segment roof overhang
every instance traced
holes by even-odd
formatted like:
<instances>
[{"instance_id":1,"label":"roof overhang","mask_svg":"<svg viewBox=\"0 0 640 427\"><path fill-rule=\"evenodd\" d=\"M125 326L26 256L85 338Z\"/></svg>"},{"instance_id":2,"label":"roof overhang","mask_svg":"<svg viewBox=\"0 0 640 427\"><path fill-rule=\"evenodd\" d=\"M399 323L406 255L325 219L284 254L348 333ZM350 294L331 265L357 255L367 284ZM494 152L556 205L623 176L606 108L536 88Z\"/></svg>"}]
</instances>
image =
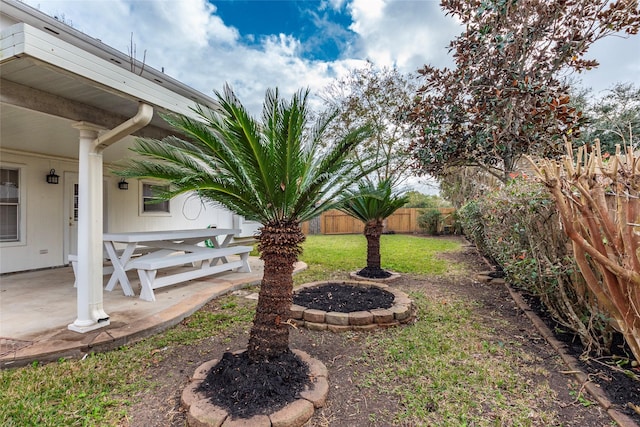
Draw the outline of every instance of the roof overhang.
<instances>
[{"instance_id":1,"label":"roof overhang","mask_svg":"<svg viewBox=\"0 0 640 427\"><path fill-rule=\"evenodd\" d=\"M162 137L172 133L171 128L158 113L175 113L193 116L191 108L198 104L214 106L214 100L191 88L117 51L44 15L19 2L3 0L3 12L17 20L29 21L41 29L22 21L3 29L0 35L0 90L2 133L2 148L18 149L75 158L77 154L77 133L69 124L78 121L85 121L110 129L135 115L141 102L151 105L156 112L150 125L137 132L136 136ZM41 145L57 130L71 139L70 147ZM20 131L19 148L10 146Z\"/></svg>"}]
</instances>

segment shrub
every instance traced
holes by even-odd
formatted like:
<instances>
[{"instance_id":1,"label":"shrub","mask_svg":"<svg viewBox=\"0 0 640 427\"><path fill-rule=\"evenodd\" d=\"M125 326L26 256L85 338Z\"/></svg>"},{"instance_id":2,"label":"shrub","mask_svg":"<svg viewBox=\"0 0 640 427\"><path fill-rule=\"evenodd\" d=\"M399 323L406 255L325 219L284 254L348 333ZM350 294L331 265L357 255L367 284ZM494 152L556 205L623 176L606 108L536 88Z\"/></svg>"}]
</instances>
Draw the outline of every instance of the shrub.
<instances>
[{"instance_id":1,"label":"shrub","mask_svg":"<svg viewBox=\"0 0 640 427\"><path fill-rule=\"evenodd\" d=\"M418 225L421 229L425 230L428 234L435 235L439 233L442 224L443 216L441 212L437 209L426 209L421 211L417 219Z\"/></svg>"},{"instance_id":2,"label":"shrub","mask_svg":"<svg viewBox=\"0 0 640 427\"><path fill-rule=\"evenodd\" d=\"M586 285L575 263L569 241L561 228L557 209L547 190L540 184L517 178L501 189L488 193L481 199L469 203L459 210L465 235L474 242L480 251L503 269L510 283L529 294L539 298L555 321L578 335L587 352L601 354L610 348L613 331L605 314Z\"/></svg>"},{"instance_id":3,"label":"shrub","mask_svg":"<svg viewBox=\"0 0 640 427\"><path fill-rule=\"evenodd\" d=\"M640 159L631 146L627 146L623 156L620 146L616 146L616 155L609 159L609 153L602 154L599 141L595 139L595 148L589 154L584 147L580 147L575 158L571 145L567 143L567 154L560 166L557 161L543 160L540 167L536 166L536 172L548 188L556 202L566 234L572 240L575 259L591 292L597 297L599 303L606 308L612 324L619 330L636 359L640 360L640 235L637 231L640 212Z\"/></svg>"}]
</instances>

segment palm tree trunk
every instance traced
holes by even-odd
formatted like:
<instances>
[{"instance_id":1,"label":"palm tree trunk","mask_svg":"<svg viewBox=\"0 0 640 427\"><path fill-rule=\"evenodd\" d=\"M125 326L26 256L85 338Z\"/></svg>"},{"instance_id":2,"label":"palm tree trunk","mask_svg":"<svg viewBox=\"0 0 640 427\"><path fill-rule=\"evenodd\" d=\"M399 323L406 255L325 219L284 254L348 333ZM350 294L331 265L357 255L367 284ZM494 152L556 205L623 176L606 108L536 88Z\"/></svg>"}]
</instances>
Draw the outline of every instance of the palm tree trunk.
<instances>
[{"instance_id":1,"label":"palm tree trunk","mask_svg":"<svg viewBox=\"0 0 640 427\"><path fill-rule=\"evenodd\" d=\"M382 220L376 220L368 221L365 225L364 233L367 240L367 270L372 271L378 271L381 269L380 240L383 228L383 224Z\"/></svg>"},{"instance_id":2,"label":"palm tree trunk","mask_svg":"<svg viewBox=\"0 0 640 427\"><path fill-rule=\"evenodd\" d=\"M289 318L292 301L293 283L292 277L294 266L301 252L300 245L305 238L298 223L294 222L275 222L264 225L258 238L261 258L264 262L264 269L253 326L251 330L248 346L248 357L254 361L270 359L289 350L289 326L286 322Z\"/></svg>"}]
</instances>

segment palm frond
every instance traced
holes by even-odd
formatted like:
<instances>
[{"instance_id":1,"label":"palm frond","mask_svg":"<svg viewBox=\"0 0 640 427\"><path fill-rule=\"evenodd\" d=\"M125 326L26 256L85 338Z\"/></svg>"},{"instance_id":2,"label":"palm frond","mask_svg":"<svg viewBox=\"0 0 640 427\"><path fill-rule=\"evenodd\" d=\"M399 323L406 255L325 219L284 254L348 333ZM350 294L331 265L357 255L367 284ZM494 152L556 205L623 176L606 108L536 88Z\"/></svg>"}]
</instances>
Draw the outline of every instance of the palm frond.
<instances>
[{"instance_id":1,"label":"palm frond","mask_svg":"<svg viewBox=\"0 0 640 427\"><path fill-rule=\"evenodd\" d=\"M395 193L390 179L386 179L375 183L369 180L364 180L359 184L357 189L349 191L342 198L337 208L341 211L365 223L372 221L381 221L388 217L408 202L408 198L403 193Z\"/></svg>"},{"instance_id":2,"label":"palm frond","mask_svg":"<svg viewBox=\"0 0 640 427\"><path fill-rule=\"evenodd\" d=\"M303 222L336 205L338 199L365 174L359 164L353 160L351 155L359 143L370 134L370 128L357 129L320 153L325 131L335 114L321 115L311 127L308 103L309 90L300 90L289 100L282 99L277 89L266 91L260 123L252 117L229 86L225 85L222 92L215 92L218 101L212 109L199 106L193 109L195 117L180 115L162 116L170 125L187 139L171 136L161 140L151 139L138 139L133 149L137 156L120 165L115 173L131 178L151 178L169 183L169 190L160 195L167 198L184 193L193 192L209 202L221 205L249 219L264 223L283 220Z\"/></svg>"}]
</instances>

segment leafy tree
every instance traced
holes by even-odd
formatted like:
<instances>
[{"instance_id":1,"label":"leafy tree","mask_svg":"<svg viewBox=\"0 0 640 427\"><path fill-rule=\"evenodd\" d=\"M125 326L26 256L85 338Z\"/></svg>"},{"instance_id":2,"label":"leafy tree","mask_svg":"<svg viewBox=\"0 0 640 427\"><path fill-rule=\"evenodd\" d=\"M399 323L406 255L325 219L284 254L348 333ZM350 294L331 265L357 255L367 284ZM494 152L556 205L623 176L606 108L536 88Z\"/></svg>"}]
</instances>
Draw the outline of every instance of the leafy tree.
<instances>
[{"instance_id":1,"label":"leafy tree","mask_svg":"<svg viewBox=\"0 0 640 427\"><path fill-rule=\"evenodd\" d=\"M325 89L321 95L324 101L331 109L335 108L339 110L339 115L332 125L331 132L335 135L341 135L367 123L371 124L373 128L372 135L359 146L356 155L360 160L363 156L367 156L373 161L384 165L376 171L376 181L391 180L397 185L409 176L408 171L411 158L408 148L410 141L410 127L406 113L416 89L415 82L408 76L403 75L395 68L377 68L369 61L364 67L352 70L348 75L335 81Z\"/></svg>"},{"instance_id":2,"label":"leafy tree","mask_svg":"<svg viewBox=\"0 0 640 427\"><path fill-rule=\"evenodd\" d=\"M578 135L580 126L584 121L581 112L571 105L568 86L562 79L567 73L587 70L597 66L597 61L584 58L594 41L613 34L636 34L640 25L640 12L637 1L621 0L442 0L441 4L448 15L452 15L464 23L467 29L449 44L457 67L440 69L428 65L419 71L424 82L412 111L417 134L411 146L420 171L440 177L448 168L458 166L473 166L481 168L505 182L523 154L552 155L560 153L563 137L571 139Z\"/></svg>"},{"instance_id":3,"label":"leafy tree","mask_svg":"<svg viewBox=\"0 0 640 427\"><path fill-rule=\"evenodd\" d=\"M410 208L428 208L449 207L450 203L438 196L434 195L427 195L422 193L418 191L409 191L405 194L408 200L407 204L403 207Z\"/></svg>"},{"instance_id":4,"label":"leafy tree","mask_svg":"<svg viewBox=\"0 0 640 427\"><path fill-rule=\"evenodd\" d=\"M357 273L363 277L380 278L389 277L390 273L384 271L381 267L380 244L384 220L408 202L407 196L394 192L392 179L386 179L376 183L365 178L355 190L351 190L344 194L341 204L337 206L339 210L353 217L358 219L364 223L364 235L367 240L367 266Z\"/></svg>"},{"instance_id":5,"label":"leafy tree","mask_svg":"<svg viewBox=\"0 0 640 427\"><path fill-rule=\"evenodd\" d=\"M485 169L475 166L459 166L455 167L448 167L443 170L438 178L440 184L442 197L448 201L456 208L460 208L469 201L479 198L488 192L500 187L501 181L494 176L488 173Z\"/></svg>"},{"instance_id":6,"label":"leafy tree","mask_svg":"<svg viewBox=\"0 0 640 427\"><path fill-rule=\"evenodd\" d=\"M167 118L171 125L190 139L184 140L174 137L158 140L148 139L138 140L134 151L142 157L129 160L119 173L124 176L165 180L169 185L169 190L157 195L164 200L183 193L194 192L205 201L222 205L247 218L264 224L257 237L264 269L254 321L250 334L247 354L252 361L267 360L288 351L289 326L286 322L292 302L293 267L299 256L304 237L299 224L338 204L336 198L368 172L349 159L356 146L370 134L366 127L355 128L318 157L318 152L327 127L335 115L322 116L311 127L307 91L298 91L289 102L281 98L277 90L267 90L260 122L252 117L228 85L222 93L216 92L218 107L213 110L197 107L198 121L184 116Z\"/></svg>"},{"instance_id":7,"label":"leafy tree","mask_svg":"<svg viewBox=\"0 0 640 427\"><path fill-rule=\"evenodd\" d=\"M585 112L589 122L579 141L588 143L598 138L601 143L602 150L614 155L616 143L623 147L631 145L636 150L638 146L637 142L640 135L640 88L631 83L618 83L608 90L602 98L598 98L587 106Z\"/></svg>"},{"instance_id":8,"label":"leafy tree","mask_svg":"<svg viewBox=\"0 0 640 427\"><path fill-rule=\"evenodd\" d=\"M421 229L426 230L428 234L434 235L438 234L439 229L441 223L443 219L443 214L437 209L433 208L429 208L422 211L421 212L417 219L418 224Z\"/></svg>"}]
</instances>

